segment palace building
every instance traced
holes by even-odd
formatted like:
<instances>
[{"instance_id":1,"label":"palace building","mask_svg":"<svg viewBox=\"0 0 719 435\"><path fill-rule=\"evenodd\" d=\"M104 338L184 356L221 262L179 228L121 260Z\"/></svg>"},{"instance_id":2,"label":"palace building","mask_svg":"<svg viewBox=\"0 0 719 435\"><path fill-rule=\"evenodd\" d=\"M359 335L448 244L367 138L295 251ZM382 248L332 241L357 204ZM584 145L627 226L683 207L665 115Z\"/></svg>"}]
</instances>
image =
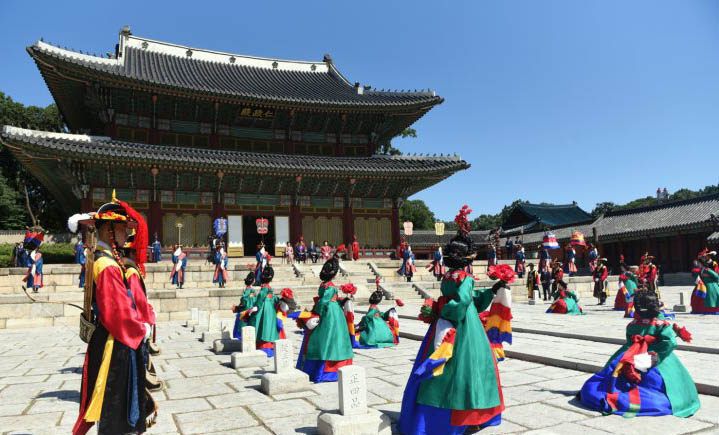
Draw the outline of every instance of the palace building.
<instances>
[{"instance_id":1,"label":"palace building","mask_svg":"<svg viewBox=\"0 0 719 435\"><path fill-rule=\"evenodd\" d=\"M66 213L94 210L109 199L113 189L147 217L151 238L155 233L166 247L179 241L186 246L206 246L214 218L227 217L229 250L232 256L253 255L259 238L254 224L259 217L269 219L269 232L263 237L272 254L279 255L287 241L295 242L300 236L319 244L326 240L335 245L350 242L356 233L363 249L384 249L397 245L400 236L398 208L404 199L470 166L457 156L392 156L375 154L379 148L444 100L432 91L384 91L350 82L340 73L329 55L316 62L261 58L192 48L138 37L125 27L113 52L104 57L69 50L39 41L26 49L39 69L71 133L50 133L5 126L0 138L19 160L58 200Z\"/></svg>"}]
</instances>

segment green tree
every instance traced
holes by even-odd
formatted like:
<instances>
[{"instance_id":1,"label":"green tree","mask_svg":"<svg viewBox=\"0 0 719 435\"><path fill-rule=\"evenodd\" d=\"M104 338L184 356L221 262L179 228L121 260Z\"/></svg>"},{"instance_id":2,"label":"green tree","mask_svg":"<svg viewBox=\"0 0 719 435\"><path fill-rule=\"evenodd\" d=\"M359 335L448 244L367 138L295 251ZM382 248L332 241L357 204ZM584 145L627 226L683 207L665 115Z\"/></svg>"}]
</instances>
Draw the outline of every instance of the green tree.
<instances>
[{"instance_id":1,"label":"green tree","mask_svg":"<svg viewBox=\"0 0 719 435\"><path fill-rule=\"evenodd\" d=\"M33 213L44 228L48 230L62 230L65 225L65 217L59 213L57 203L50 193L17 161L7 148L0 143L0 176L4 177L5 185L16 195L5 196L6 200L14 200L20 205L19 212L17 207L11 207L6 210L10 213L19 213L8 218L7 222L23 222L25 226L31 226L30 216L25 207L25 188L27 188L28 202L33 206ZM37 130L61 132L65 130L62 118L57 107L53 104L43 108L35 106L26 106L15 101L0 91L0 127L7 125Z\"/></svg>"},{"instance_id":2,"label":"green tree","mask_svg":"<svg viewBox=\"0 0 719 435\"><path fill-rule=\"evenodd\" d=\"M27 221L26 211L21 204L22 199L16 190L10 188L5 177L0 174L0 229L24 229Z\"/></svg>"},{"instance_id":3,"label":"green tree","mask_svg":"<svg viewBox=\"0 0 719 435\"><path fill-rule=\"evenodd\" d=\"M595 208L592 210L591 214L593 217L597 217L616 208L617 208L617 204L616 204L612 202L601 202L596 204Z\"/></svg>"},{"instance_id":4,"label":"green tree","mask_svg":"<svg viewBox=\"0 0 719 435\"><path fill-rule=\"evenodd\" d=\"M399 210L400 227L404 221L409 221L413 222L413 230L429 230L434 229L435 218L434 214L422 200L405 200L402 204Z\"/></svg>"},{"instance_id":5,"label":"green tree","mask_svg":"<svg viewBox=\"0 0 719 435\"><path fill-rule=\"evenodd\" d=\"M406 128L401 132L384 143L379 144L378 154L385 155L402 155L401 151L391 145L391 141L396 137L407 138L416 138L417 134L416 130L412 128Z\"/></svg>"}]
</instances>

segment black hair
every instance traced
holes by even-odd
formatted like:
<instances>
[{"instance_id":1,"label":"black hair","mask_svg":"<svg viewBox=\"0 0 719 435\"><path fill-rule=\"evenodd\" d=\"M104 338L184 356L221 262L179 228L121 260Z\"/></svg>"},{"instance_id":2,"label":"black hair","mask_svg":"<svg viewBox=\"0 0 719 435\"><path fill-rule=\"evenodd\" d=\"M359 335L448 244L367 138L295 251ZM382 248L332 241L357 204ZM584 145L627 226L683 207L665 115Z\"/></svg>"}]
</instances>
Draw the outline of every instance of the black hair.
<instances>
[{"instance_id":1,"label":"black hair","mask_svg":"<svg viewBox=\"0 0 719 435\"><path fill-rule=\"evenodd\" d=\"M263 284L267 284L271 282L274 276L274 271L272 267L273 266L267 265L262 270L260 281Z\"/></svg>"},{"instance_id":2,"label":"black hair","mask_svg":"<svg viewBox=\"0 0 719 435\"><path fill-rule=\"evenodd\" d=\"M657 295L653 292L646 290L640 290L634 294L634 305L636 314L643 319L649 319L657 317L659 315L661 308Z\"/></svg>"},{"instance_id":3,"label":"black hair","mask_svg":"<svg viewBox=\"0 0 719 435\"><path fill-rule=\"evenodd\" d=\"M557 282L558 286L560 285L565 289L567 289L567 284L566 282L562 280L558 280Z\"/></svg>"},{"instance_id":4,"label":"black hair","mask_svg":"<svg viewBox=\"0 0 719 435\"><path fill-rule=\"evenodd\" d=\"M329 259L325 262L319 275L321 280L324 282L330 281L335 277L339 270L339 260L335 257Z\"/></svg>"},{"instance_id":5,"label":"black hair","mask_svg":"<svg viewBox=\"0 0 719 435\"><path fill-rule=\"evenodd\" d=\"M254 283L255 279L255 275L253 271L250 271L247 275L244 281L245 285L248 286L252 285Z\"/></svg>"},{"instance_id":6,"label":"black hair","mask_svg":"<svg viewBox=\"0 0 719 435\"><path fill-rule=\"evenodd\" d=\"M369 299L369 303L374 305L379 304L382 300L384 296L383 292L380 290L376 290L370 295Z\"/></svg>"},{"instance_id":7,"label":"black hair","mask_svg":"<svg viewBox=\"0 0 719 435\"><path fill-rule=\"evenodd\" d=\"M461 269L473 263L473 257L476 253L473 241L468 235L458 234L445 246L443 253L444 257L443 260L445 265L452 269Z\"/></svg>"}]
</instances>

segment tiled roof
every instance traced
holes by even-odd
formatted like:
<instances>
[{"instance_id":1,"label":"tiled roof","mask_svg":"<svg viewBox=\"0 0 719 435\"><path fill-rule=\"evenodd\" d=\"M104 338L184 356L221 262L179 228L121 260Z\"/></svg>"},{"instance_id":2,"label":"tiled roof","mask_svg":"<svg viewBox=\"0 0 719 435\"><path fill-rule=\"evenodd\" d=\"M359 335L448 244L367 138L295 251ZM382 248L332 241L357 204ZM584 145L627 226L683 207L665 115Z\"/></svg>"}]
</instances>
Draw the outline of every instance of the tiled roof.
<instances>
[{"instance_id":1,"label":"tiled roof","mask_svg":"<svg viewBox=\"0 0 719 435\"><path fill-rule=\"evenodd\" d=\"M107 76L111 79L125 79L152 85L191 90L215 95L237 97L256 101L285 103L300 105L313 105L362 108L427 108L444 101L431 90L411 91L380 91L356 87L341 75L334 65L331 58L326 55L322 61L312 62L261 58L197 49L121 33L118 56L110 59L77 52L39 41L27 48L34 58L47 62L63 61Z\"/></svg>"},{"instance_id":2,"label":"tiled roof","mask_svg":"<svg viewBox=\"0 0 719 435\"><path fill-rule=\"evenodd\" d=\"M107 137L37 131L5 126L2 131L1 138L20 144L30 152L35 151L55 155L66 155L73 158L107 161L129 161L144 163L214 168L239 169L250 172L260 172L270 170L278 170L296 175L311 174L354 176L372 175L390 178L414 176L421 177L434 177L438 180L448 177L454 172L468 168L470 165L459 157L401 156L376 155L368 157L338 157L258 153L152 145L113 140Z\"/></svg>"},{"instance_id":3,"label":"tiled roof","mask_svg":"<svg viewBox=\"0 0 719 435\"><path fill-rule=\"evenodd\" d=\"M628 239L669 232L684 231L696 232L703 231L711 231L713 227L711 219L714 214L719 224L719 194L713 194L691 199L666 203L653 206L608 212L591 223L569 226L552 230L561 243L569 241L573 231L581 231L585 236L586 241L590 242L595 227L600 242L607 242L622 238ZM537 244L541 243L544 232L525 233L522 237L526 246L532 247ZM719 240L718 232L710 236L708 240ZM504 237L500 243L506 242Z\"/></svg>"},{"instance_id":4,"label":"tiled roof","mask_svg":"<svg viewBox=\"0 0 719 435\"><path fill-rule=\"evenodd\" d=\"M637 236L664 231L692 230L711 227L711 215L719 216L719 194L713 194L686 200L671 202L654 206L609 212L595 222L600 240L620 236Z\"/></svg>"},{"instance_id":5,"label":"tiled roof","mask_svg":"<svg viewBox=\"0 0 719 435\"><path fill-rule=\"evenodd\" d=\"M575 204L557 205L550 205L521 203L517 205L515 210L521 212L528 218L530 222L533 222L550 227L555 227L591 221L594 218Z\"/></svg>"}]
</instances>

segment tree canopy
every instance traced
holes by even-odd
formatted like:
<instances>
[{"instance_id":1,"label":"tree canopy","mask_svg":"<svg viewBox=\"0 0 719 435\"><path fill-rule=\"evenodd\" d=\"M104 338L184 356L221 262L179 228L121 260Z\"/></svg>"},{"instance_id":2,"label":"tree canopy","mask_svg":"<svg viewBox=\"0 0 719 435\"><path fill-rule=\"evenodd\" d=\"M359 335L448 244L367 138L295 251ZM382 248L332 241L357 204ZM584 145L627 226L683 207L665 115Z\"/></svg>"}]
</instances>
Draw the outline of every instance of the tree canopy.
<instances>
[{"instance_id":1,"label":"tree canopy","mask_svg":"<svg viewBox=\"0 0 719 435\"><path fill-rule=\"evenodd\" d=\"M392 146L391 142L394 138L398 137L405 138L416 138L417 134L416 130L412 128L406 128L400 133L387 141L387 142L379 144L378 150L378 154L385 155L402 155L402 152L398 149Z\"/></svg>"},{"instance_id":2,"label":"tree canopy","mask_svg":"<svg viewBox=\"0 0 719 435\"><path fill-rule=\"evenodd\" d=\"M56 201L42 185L30 174L21 165L7 149L0 144L0 229L22 229L34 225L25 206L25 186L27 189L29 202L38 221L46 230L62 230L65 225L65 216L58 212L58 207ZM31 129L60 132L65 130L63 121L57 108L53 103L45 108L34 106L25 106L0 91L0 126L9 125Z\"/></svg>"},{"instance_id":3,"label":"tree canopy","mask_svg":"<svg viewBox=\"0 0 719 435\"><path fill-rule=\"evenodd\" d=\"M400 223L407 221L412 221L414 230L429 230L434 229L435 218L434 214L422 200L405 200L402 204L399 210L399 215Z\"/></svg>"}]
</instances>

